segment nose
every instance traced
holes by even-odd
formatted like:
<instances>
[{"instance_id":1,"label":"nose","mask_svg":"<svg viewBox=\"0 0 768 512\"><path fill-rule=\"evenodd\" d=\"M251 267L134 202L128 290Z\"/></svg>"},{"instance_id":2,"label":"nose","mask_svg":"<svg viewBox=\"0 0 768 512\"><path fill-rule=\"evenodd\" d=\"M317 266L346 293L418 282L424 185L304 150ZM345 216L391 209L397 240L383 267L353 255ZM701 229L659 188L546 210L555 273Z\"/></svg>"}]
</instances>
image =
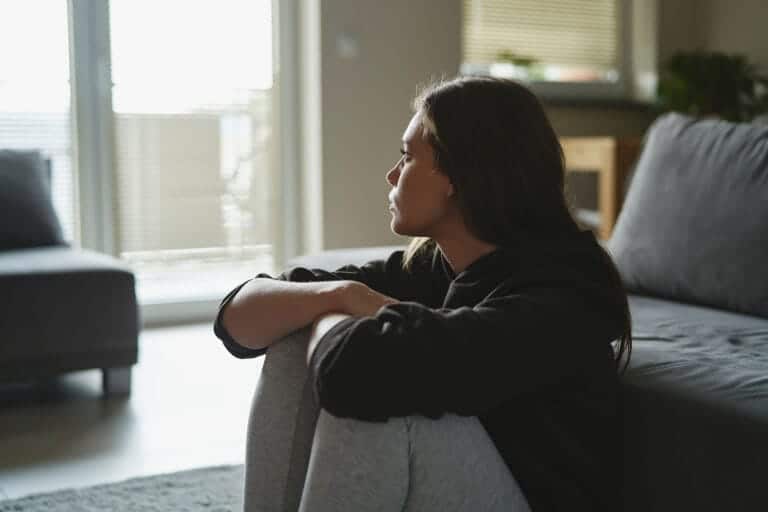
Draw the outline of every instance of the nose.
<instances>
[{"instance_id":1,"label":"nose","mask_svg":"<svg viewBox=\"0 0 768 512\"><path fill-rule=\"evenodd\" d=\"M399 161L394 167L387 172L386 177L387 182L392 186L396 186L399 176Z\"/></svg>"}]
</instances>

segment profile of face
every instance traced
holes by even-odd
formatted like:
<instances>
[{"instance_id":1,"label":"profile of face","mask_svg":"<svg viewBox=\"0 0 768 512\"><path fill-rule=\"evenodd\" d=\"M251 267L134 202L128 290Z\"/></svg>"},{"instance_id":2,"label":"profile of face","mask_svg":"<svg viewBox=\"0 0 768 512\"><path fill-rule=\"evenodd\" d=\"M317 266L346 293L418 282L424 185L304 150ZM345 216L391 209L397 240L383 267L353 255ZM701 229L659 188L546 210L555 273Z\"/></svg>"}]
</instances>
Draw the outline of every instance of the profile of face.
<instances>
[{"instance_id":1,"label":"profile of face","mask_svg":"<svg viewBox=\"0 0 768 512\"><path fill-rule=\"evenodd\" d=\"M403 236L417 236L437 238L450 224L455 217L457 211L454 199L454 189L448 177L436 167L432 147L423 133L421 112L417 112L410 121L403 135L401 153L401 157L394 166L386 175L387 182L393 187L389 194L392 231Z\"/></svg>"}]
</instances>

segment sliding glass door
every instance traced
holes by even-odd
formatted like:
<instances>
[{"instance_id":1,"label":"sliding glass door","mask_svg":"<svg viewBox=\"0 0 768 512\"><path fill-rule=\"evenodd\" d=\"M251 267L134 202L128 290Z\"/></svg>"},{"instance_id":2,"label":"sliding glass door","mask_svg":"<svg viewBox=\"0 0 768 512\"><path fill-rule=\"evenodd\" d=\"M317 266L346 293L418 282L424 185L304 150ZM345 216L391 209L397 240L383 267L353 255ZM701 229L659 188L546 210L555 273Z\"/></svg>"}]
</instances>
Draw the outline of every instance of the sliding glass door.
<instances>
[{"instance_id":1,"label":"sliding glass door","mask_svg":"<svg viewBox=\"0 0 768 512\"><path fill-rule=\"evenodd\" d=\"M273 272L284 241L292 237L278 230L284 198L295 192L284 187L289 182L278 172L280 140L293 139L275 134L277 97L273 71L273 6L284 5L274 0L104 0L3 0L0 4L0 149L41 149L52 161L52 196L66 236L73 245L121 256L136 272L138 297L145 311L169 312L180 320L192 306L197 317L209 316L225 293L240 282L260 272ZM151 314L160 321L173 321Z\"/></svg>"},{"instance_id":2,"label":"sliding glass door","mask_svg":"<svg viewBox=\"0 0 768 512\"><path fill-rule=\"evenodd\" d=\"M184 0L111 0L109 14L114 135L115 143L116 237L119 254L137 271L139 300L144 304L173 303L219 299L235 284L260 272L273 272L273 214L278 195L273 162L272 17L270 0L215 0L191 2Z\"/></svg>"}]
</instances>

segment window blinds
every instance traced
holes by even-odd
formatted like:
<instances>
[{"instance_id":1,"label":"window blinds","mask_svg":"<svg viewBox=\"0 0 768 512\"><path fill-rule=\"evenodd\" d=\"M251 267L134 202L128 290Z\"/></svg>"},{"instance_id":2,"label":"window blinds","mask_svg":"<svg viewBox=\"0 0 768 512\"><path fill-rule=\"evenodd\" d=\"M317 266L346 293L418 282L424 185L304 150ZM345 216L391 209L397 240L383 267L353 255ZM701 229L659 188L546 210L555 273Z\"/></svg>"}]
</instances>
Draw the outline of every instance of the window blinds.
<instances>
[{"instance_id":1,"label":"window blinds","mask_svg":"<svg viewBox=\"0 0 768 512\"><path fill-rule=\"evenodd\" d=\"M0 5L0 149L23 150L37 150L51 160L52 178L51 187L53 203L66 240L78 244L78 224L76 220L75 179L71 143L67 5L66 0L4 0Z\"/></svg>"},{"instance_id":2,"label":"window blinds","mask_svg":"<svg viewBox=\"0 0 768 512\"><path fill-rule=\"evenodd\" d=\"M208 300L224 296L232 284L260 272L274 272L272 259L273 233L278 202L277 175L272 164L272 17L270 0L189 1L185 0L110 0L111 63L112 67L118 233L120 255L136 269L139 300L144 304Z\"/></svg>"},{"instance_id":3,"label":"window blinds","mask_svg":"<svg viewBox=\"0 0 768 512\"><path fill-rule=\"evenodd\" d=\"M618 69L619 51L619 39L617 35L619 13L618 0L464 0L463 27L463 57L465 63L480 64L490 64L498 61L498 52L507 51L517 55L536 59L539 65L608 71Z\"/></svg>"}]
</instances>

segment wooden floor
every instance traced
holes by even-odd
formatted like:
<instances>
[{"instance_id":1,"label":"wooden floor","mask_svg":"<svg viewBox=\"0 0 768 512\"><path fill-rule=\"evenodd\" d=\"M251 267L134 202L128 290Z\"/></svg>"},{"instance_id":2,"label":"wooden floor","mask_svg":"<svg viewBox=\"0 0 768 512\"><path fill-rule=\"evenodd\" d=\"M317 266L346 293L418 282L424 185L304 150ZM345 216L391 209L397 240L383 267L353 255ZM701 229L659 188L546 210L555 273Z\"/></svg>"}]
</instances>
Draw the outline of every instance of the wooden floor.
<instances>
[{"instance_id":1,"label":"wooden floor","mask_svg":"<svg viewBox=\"0 0 768 512\"><path fill-rule=\"evenodd\" d=\"M129 398L102 398L101 375L98 370L73 373L48 384L0 387L0 498L12 498L64 488L79 487L134 477L211 465L243 463L246 425L250 403L264 358L241 360L232 357L212 334L211 323L144 330L140 337L139 363L133 369L133 392Z\"/></svg>"}]
</instances>

